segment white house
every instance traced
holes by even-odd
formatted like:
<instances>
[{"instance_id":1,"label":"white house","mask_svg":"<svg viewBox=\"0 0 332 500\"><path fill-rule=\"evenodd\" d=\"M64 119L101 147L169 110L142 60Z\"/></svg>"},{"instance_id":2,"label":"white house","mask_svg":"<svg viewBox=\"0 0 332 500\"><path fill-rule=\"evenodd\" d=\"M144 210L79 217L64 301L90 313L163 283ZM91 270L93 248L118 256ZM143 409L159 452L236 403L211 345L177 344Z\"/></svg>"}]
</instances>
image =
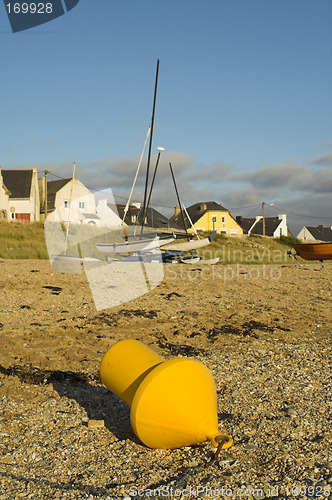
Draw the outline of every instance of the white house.
<instances>
[{"instance_id":1,"label":"white house","mask_svg":"<svg viewBox=\"0 0 332 500\"><path fill-rule=\"evenodd\" d=\"M332 226L325 227L322 225L318 225L317 227L313 226L304 226L297 236L297 238L302 240L306 242L318 242L316 241L324 242L328 242L332 241Z\"/></svg>"},{"instance_id":2,"label":"white house","mask_svg":"<svg viewBox=\"0 0 332 500\"><path fill-rule=\"evenodd\" d=\"M288 234L287 219L286 214L281 214L276 217L271 217L265 218L265 235L272 237L277 238L281 236L287 236ZM236 220L243 230L243 234L252 234L263 235L263 216L257 216L254 218L244 218L240 216L236 216Z\"/></svg>"},{"instance_id":3,"label":"white house","mask_svg":"<svg viewBox=\"0 0 332 500\"><path fill-rule=\"evenodd\" d=\"M102 199L101 201L100 199L96 208L96 212L101 222L100 222L103 226L119 228L123 226L122 221L117 213L109 207L107 203L107 199ZM128 224L124 224L125 227Z\"/></svg>"},{"instance_id":4,"label":"white house","mask_svg":"<svg viewBox=\"0 0 332 500\"><path fill-rule=\"evenodd\" d=\"M96 206L94 194L80 181L74 177L74 179L63 179L47 182L47 209L48 215L47 220L50 222L62 222L67 223L68 221L72 224L88 224L106 227L113 227L118 228L122 227L122 221L116 213L108 207L106 199L100 200ZM43 184L41 184L41 190L43 190Z\"/></svg>"},{"instance_id":5,"label":"white house","mask_svg":"<svg viewBox=\"0 0 332 500\"><path fill-rule=\"evenodd\" d=\"M15 220L16 222L27 223L41 220L40 219L40 210L37 168L30 170L6 170L2 169L1 173L2 175L3 183L6 187L9 194L9 204L10 220Z\"/></svg>"},{"instance_id":6,"label":"white house","mask_svg":"<svg viewBox=\"0 0 332 500\"><path fill-rule=\"evenodd\" d=\"M75 177L68 179L63 179L47 182L47 205L48 221L59 222L70 222L76 224L101 224L96 211L95 201L94 196L89 189L85 187L83 183Z\"/></svg>"}]
</instances>

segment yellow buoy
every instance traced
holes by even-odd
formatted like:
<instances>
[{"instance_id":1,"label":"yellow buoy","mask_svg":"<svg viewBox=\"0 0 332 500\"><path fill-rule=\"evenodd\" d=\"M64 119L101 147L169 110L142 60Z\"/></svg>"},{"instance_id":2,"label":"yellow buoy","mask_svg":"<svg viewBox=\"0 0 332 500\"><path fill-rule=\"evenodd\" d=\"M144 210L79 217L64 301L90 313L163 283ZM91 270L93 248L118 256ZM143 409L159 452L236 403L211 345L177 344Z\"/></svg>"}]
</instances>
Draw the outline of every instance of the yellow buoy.
<instances>
[{"instance_id":1,"label":"yellow buoy","mask_svg":"<svg viewBox=\"0 0 332 500\"><path fill-rule=\"evenodd\" d=\"M138 438L146 445L152 448L172 449L196 444L210 440L214 446L218 446L221 440L223 449L230 447L233 443L231 438L219 432L217 417L217 397L215 383L211 372L201 363L192 359L177 357L167 361L137 340L128 339L119 342L110 348L103 358L100 371L102 380L105 386L131 407L130 417L133 429Z\"/></svg>"}]
</instances>

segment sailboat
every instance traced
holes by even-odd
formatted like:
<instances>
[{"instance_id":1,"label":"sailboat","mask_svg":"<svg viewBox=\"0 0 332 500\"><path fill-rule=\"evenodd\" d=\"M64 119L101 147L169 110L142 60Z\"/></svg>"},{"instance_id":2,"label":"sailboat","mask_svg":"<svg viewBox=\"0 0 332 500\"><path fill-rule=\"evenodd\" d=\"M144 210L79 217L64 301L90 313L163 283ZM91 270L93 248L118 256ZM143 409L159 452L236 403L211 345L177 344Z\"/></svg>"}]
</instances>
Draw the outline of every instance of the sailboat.
<instances>
[{"instance_id":1,"label":"sailboat","mask_svg":"<svg viewBox=\"0 0 332 500\"><path fill-rule=\"evenodd\" d=\"M147 255L160 254L160 249L161 239L156 233L148 234L144 233L144 224L148 205L147 200L147 195L152 142L154 122L156 100L160 60L158 58L157 63L154 93L152 117L151 122L145 141L140 159L132 187L124 212L122 223L124 226L124 222L128 209L141 164L146 144L149 136L150 136L145 184L144 199L142 210L142 222L139 234L125 234L124 241L111 243L96 243L97 249L103 252L115 254L116 258L108 258L109 261L121 259L122 260L121 256L128 260L133 261L136 257L140 260ZM164 240L164 244L172 242L175 238L169 237ZM153 186L153 181L150 190L150 196Z\"/></svg>"},{"instance_id":2,"label":"sailboat","mask_svg":"<svg viewBox=\"0 0 332 500\"><path fill-rule=\"evenodd\" d=\"M138 174L148 136L150 136L146 175L145 181L144 200L142 210L142 220L140 234L129 234L124 236L124 241L112 243L96 243L97 249L103 252L115 254L115 258L108 257L107 261L124 260L132 261L136 259L140 260L153 259L155 255L161 253L164 261L170 260L176 262L180 262L191 263L200 261L200 257L193 255L193 252L198 249L210 244L214 238L216 233L212 233L208 238L200 239L197 234L198 240L191 240L184 223L184 227L188 242L174 242L175 235L160 236L154 233L147 235L144 231L145 219L151 196L160 156L160 152L165 148L157 148L159 152L148 196L149 172L154 121L156 100L159 69L159 58L157 62L152 117L151 122L140 159L129 198L124 211L123 222L127 213L131 197ZM179 197L171 164L170 165L171 171L176 192L180 206L182 206ZM212 264L216 263L220 259L212 259L204 262Z\"/></svg>"}]
</instances>

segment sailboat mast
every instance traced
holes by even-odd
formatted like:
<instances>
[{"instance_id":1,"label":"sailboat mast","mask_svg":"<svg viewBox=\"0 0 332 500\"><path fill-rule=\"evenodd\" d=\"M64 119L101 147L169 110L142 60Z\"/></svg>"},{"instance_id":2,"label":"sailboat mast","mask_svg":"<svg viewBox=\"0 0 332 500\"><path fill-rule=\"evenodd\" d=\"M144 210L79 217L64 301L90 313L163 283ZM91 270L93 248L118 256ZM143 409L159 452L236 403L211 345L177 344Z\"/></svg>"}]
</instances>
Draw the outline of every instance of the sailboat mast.
<instances>
[{"instance_id":1,"label":"sailboat mast","mask_svg":"<svg viewBox=\"0 0 332 500\"><path fill-rule=\"evenodd\" d=\"M159 70L159 64L160 60L158 58L157 63L155 82L154 96L153 103L153 107L151 123L150 139L149 146L147 165L144 196L143 207L142 221L141 230L141 235L143 232L143 227L145 222L145 218L147 210L147 204L146 206L147 198L148 184L151 153L153 133L154 122L155 110L156 101L157 89Z\"/></svg>"},{"instance_id":2,"label":"sailboat mast","mask_svg":"<svg viewBox=\"0 0 332 500\"><path fill-rule=\"evenodd\" d=\"M159 150L156 163L152 179L150 189L148 198L147 203L147 208L149 205L150 201L154 184L155 179L158 166L161 153Z\"/></svg>"},{"instance_id":3,"label":"sailboat mast","mask_svg":"<svg viewBox=\"0 0 332 500\"><path fill-rule=\"evenodd\" d=\"M179 205L182 218L183 225L186 233L187 238L188 242L190 239L189 235L187 231L187 230L183 213L182 205L178 192L177 186L176 184L172 166L170 162L169 164L173 181L177 197L178 203Z\"/></svg>"},{"instance_id":4,"label":"sailboat mast","mask_svg":"<svg viewBox=\"0 0 332 500\"><path fill-rule=\"evenodd\" d=\"M66 256L68 241L69 228L70 220L70 214L72 199L74 185L75 173L76 164L77 163L73 162L73 170L71 187L70 192L70 197L68 211L68 218L66 228L65 245L65 249L64 253Z\"/></svg>"}]
</instances>

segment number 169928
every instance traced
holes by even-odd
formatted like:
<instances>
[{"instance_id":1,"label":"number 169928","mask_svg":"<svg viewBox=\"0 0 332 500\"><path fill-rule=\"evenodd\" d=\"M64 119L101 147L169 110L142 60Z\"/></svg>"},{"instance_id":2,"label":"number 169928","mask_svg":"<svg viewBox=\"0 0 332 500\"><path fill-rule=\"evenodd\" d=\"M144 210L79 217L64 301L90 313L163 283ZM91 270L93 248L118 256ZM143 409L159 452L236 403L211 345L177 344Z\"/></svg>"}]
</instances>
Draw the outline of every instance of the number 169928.
<instances>
[{"instance_id":1,"label":"number 169928","mask_svg":"<svg viewBox=\"0 0 332 500\"><path fill-rule=\"evenodd\" d=\"M52 7L52 3L30 3L25 2L21 3L16 2L12 4L10 3L6 4L8 14L45 14L49 14L53 11Z\"/></svg>"}]
</instances>

